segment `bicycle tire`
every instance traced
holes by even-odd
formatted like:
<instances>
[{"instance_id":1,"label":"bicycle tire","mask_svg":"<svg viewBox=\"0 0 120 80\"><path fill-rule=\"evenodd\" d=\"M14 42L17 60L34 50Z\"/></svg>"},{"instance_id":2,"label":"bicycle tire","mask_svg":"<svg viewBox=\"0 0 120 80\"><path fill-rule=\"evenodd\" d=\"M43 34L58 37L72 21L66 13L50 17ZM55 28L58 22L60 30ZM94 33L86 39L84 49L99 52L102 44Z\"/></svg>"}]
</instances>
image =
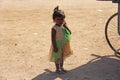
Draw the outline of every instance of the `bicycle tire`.
<instances>
[{"instance_id":1,"label":"bicycle tire","mask_svg":"<svg viewBox=\"0 0 120 80\"><path fill-rule=\"evenodd\" d=\"M110 28L110 23L112 20L113 19L117 17L118 17L118 13L116 13L114 14L108 18L108 19L105 26L105 37L107 42L109 46L114 52L116 56L120 58L120 51L119 53L120 49L120 48L114 48L116 47L112 45L114 44L112 44L108 35L109 34L108 31L109 26ZM117 21L116 24L117 25ZM116 20L117 20L117 19L116 18ZM118 26L116 26L116 27L117 27ZM116 30L116 32L117 32L117 31Z\"/></svg>"}]
</instances>

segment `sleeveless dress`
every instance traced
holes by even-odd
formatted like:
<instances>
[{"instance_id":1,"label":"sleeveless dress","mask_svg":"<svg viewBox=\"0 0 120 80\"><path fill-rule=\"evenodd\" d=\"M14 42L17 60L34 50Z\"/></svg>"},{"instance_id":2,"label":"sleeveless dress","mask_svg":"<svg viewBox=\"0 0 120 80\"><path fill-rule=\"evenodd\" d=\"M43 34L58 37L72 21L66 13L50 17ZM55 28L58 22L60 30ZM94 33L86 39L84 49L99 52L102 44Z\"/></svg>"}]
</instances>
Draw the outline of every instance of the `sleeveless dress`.
<instances>
[{"instance_id":1,"label":"sleeveless dress","mask_svg":"<svg viewBox=\"0 0 120 80\"><path fill-rule=\"evenodd\" d=\"M64 27L63 26L63 25L60 27L56 25L53 27L56 31L56 37L55 35L56 41L56 45L58 49L58 52L54 52L53 49L53 45L51 45L49 56L50 61L54 62L58 62L58 63L62 61L62 59L64 59L69 56L73 53L71 49L70 44L71 35L69 31Z\"/></svg>"}]
</instances>

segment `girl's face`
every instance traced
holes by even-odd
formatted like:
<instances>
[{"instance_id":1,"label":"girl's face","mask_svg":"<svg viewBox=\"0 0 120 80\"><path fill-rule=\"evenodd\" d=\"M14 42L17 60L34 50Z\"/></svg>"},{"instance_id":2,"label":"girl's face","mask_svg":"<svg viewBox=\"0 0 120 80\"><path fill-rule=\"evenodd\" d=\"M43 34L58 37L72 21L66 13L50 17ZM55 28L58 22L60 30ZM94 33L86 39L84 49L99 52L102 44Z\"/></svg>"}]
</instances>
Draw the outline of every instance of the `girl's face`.
<instances>
[{"instance_id":1,"label":"girl's face","mask_svg":"<svg viewBox=\"0 0 120 80\"><path fill-rule=\"evenodd\" d=\"M64 20L64 18L62 17L56 17L54 20L55 23L59 26L61 26L63 24Z\"/></svg>"}]
</instances>

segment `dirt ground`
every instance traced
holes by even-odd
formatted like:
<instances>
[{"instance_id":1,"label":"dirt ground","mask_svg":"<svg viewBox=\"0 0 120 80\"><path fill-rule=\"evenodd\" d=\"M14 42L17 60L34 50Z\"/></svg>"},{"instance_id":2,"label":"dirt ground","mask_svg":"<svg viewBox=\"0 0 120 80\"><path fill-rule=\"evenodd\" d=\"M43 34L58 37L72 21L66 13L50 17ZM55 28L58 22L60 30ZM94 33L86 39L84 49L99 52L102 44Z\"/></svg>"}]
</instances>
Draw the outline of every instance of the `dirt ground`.
<instances>
[{"instance_id":1,"label":"dirt ground","mask_svg":"<svg viewBox=\"0 0 120 80\"><path fill-rule=\"evenodd\" d=\"M108 45L105 39L104 33L105 23L109 16L116 12L117 12L117 4L114 4L110 1L106 1L84 0L0 0L0 80L120 80L120 59L115 56L113 52ZM66 21L68 25L72 32L71 46L73 50L74 54L65 60L64 68L68 70L68 73L60 75L54 73L55 68L54 63L48 61L48 56L51 43L51 28L54 24L52 17L53 10L58 4L65 13L66 15Z\"/></svg>"}]
</instances>

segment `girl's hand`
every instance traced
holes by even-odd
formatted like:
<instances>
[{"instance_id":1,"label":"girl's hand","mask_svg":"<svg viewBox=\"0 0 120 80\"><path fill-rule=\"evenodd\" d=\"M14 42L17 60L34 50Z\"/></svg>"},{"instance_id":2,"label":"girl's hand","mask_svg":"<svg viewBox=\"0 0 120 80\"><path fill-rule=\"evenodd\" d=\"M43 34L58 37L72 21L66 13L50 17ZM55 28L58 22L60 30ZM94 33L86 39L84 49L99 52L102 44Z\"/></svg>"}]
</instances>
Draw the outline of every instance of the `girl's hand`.
<instances>
[{"instance_id":1,"label":"girl's hand","mask_svg":"<svg viewBox=\"0 0 120 80\"><path fill-rule=\"evenodd\" d=\"M67 25L65 21L63 24L63 25L66 29L67 27Z\"/></svg>"},{"instance_id":2,"label":"girl's hand","mask_svg":"<svg viewBox=\"0 0 120 80\"><path fill-rule=\"evenodd\" d=\"M58 52L58 48L54 48L54 52Z\"/></svg>"}]
</instances>

